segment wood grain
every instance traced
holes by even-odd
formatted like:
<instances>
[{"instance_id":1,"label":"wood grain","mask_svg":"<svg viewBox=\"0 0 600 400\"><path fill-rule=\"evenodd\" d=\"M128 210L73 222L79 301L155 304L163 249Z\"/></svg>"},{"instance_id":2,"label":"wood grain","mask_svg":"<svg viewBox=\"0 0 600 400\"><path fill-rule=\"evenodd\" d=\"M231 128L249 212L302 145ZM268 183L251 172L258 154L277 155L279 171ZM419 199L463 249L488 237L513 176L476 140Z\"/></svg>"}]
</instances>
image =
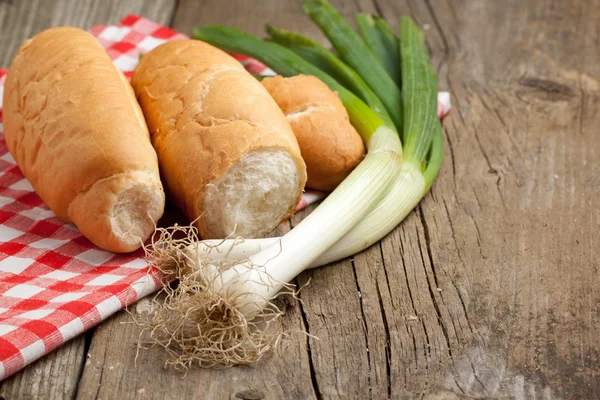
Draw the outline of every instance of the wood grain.
<instances>
[{"instance_id":1,"label":"wood grain","mask_svg":"<svg viewBox=\"0 0 600 400\"><path fill-rule=\"evenodd\" d=\"M29 400L42 399L69 399L74 397L83 365L83 359L85 352L85 336L83 335L70 341L58 349L19 372L0 384L0 398L8 400L17 399Z\"/></svg>"},{"instance_id":2,"label":"wood grain","mask_svg":"<svg viewBox=\"0 0 600 400\"><path fill-rule=\"evenodd\" d=\"M440 176L422 203L402 224L377 245L348 260L302 274L296 281L300 285L310 282L301 294L302 303L286 302L285 326L311 335L296 334L271 357L251 366L217 370L190 369L185 379L171 369L162 369L163 353L156 349L141 352L135 364L137 329L124 312L103 323L92 335L89 359L83 367L79 384L71 378L82 364L82 353L53 357L76 360L68 378L52 380L46 373L42 387L64 387L51 393L77 394L78 398L336 399L391 398L455 399L459 398L572 399L600 397L600 289L598 285L600 258L600 143L598 136L600 97L600 0L560 2L550 0L506 1L450 0L339 0L331 2L349 19L357 10L381 14L396 28L398 15L409 14L423 27L441 88L452 92L453 110L444 123L446 142L445 157ZM303 14L299 1L179 0L171 26L188 34L198 25L223 23L261 35L265 22L296 31L326 44L325 38ZM53 22L51 13L16 11L6 18L6 5L0 5L1 20L15 25L15 18L30 33ZM38 392L22 389L25 374L2 385L4 398ZM73 15L86 15L80 21L91 21L89 4ZM13 49L13 40L1 35L2 48ZM292 218L292 227L307 213ZM64 0L53 0L46 3L63 4Z\"/></svg>"},{"instance_id":3,"label":"wood grain","mask_svg":"<svg viewBox=\"0 0 600 400\"><path fill-rule=\"evenodd\" d=\"M176 0L104 0L100 1L90 0L16 0L12 1L0 1L0 47L3 51L0 55L0 68L8 68L18 49L26 39L45 29L56 26L66 25L89 29L92 25L101 24L115 24L127 14L132 13L144 16L163 24L169 24L175 10Z\"/></svg>"}]
</instances>

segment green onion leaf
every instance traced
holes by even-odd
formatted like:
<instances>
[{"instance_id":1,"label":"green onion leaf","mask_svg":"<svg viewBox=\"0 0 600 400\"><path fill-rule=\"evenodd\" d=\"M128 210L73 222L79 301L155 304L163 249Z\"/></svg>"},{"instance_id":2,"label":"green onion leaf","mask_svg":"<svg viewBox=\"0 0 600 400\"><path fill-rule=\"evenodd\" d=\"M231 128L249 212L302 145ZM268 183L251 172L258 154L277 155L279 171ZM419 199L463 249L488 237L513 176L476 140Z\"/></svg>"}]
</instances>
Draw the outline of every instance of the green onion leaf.
<instances>
[{"instance_id":1,"label":"green onion leaf","mask_svg":"<svg viewBox=\"0 0 600 400\"><path fill-rule=\"evenodd\" d=\"M381 101L359 74L351 68L331 52L319 44L301 35L288 31L267 25L266 30L269 35L271 40L291 50L328 74L349 90L363 100L371 109L377 113L388 126L393 127L393 123L385 107Z\"/></svg>"},{"instance_id":2,"label":"green onion leaf","mask_svg":"<svg viewBox=\"0 0 600 400\"><path fill-rule=\"evenodd\" d=\"M398 39L389 25L386 20L380 17L360 13L356 15L356 21L360 32L366 43L380 63L384 67L388 74L394 81L399 88L401 86L400 56Z\"/></svg>"},{"instance_id":3,"label":"green onion leaf","mask_svg":"<svg viewBox=\"0 0 600 400\"><path fill-rule=\"evenodd\" d=\"M437 94L438 90L436 73L430 63L424 40L424 34L409 17L402 17L400 21L401 30L400 45L402 74L403 90L402 95L404 116L403 137L405 158L407 162L413 162L419 165L424 161L429 151L434 133L437 120Z\"/></svg>"},{"instance_id":4,"label":"green onion leaf","mask_svg":"<svg viewBox=\"0 0 600 400\"><path fill-rule=\"evenodd\" d=\"M303 6L305 11L329 39L341 59L358 73L377 95L386 107L388 112L398 128L402 128L402 106L400 90L381 64L359 35L339 13L325 0L303 0Z\"/></svg>"}]
</instances>

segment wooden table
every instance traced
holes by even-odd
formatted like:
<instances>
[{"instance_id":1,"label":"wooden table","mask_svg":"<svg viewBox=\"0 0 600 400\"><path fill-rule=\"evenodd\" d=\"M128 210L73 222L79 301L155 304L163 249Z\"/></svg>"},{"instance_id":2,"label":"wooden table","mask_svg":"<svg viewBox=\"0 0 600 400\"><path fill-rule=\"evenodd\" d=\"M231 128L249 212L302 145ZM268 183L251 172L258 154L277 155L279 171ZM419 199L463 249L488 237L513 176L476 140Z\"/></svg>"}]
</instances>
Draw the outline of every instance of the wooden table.
<instances>
[{"instance_id":1,"label":"wooden table","mask_svg":"<svg viewBox=\"0 0 600 400\"><path fill-rule=\"evenodd\" d=\"M134 399L235 399L536 398L600 398L600 230L600 0L358 0L333 2L348 18L358 11L382 14L396 27L399 14L410 14L424 28L442 89L451 91L454 110L444 123L446 140L445 159L438 180L419 207L381 243L350 259L299 276L297 284L311 283L301 292L302 304L286 302L285 326L312 335L296 334L271 357L254 366L217 370L192 369L186 376L161 366L165 354L158 350L142 351L136 359L137 328L123 311L2 383L0 397L7 399ZM267 21L325 42L321 34L302 12L300 1L182 0L6 0L0 4L0 66L6 68L22 41L46 27L65 24L88 28L93 24L114 24L127 13L137 13L186 33L205 23L225 23L259 34Z\"/></svg>"}]
</instances>

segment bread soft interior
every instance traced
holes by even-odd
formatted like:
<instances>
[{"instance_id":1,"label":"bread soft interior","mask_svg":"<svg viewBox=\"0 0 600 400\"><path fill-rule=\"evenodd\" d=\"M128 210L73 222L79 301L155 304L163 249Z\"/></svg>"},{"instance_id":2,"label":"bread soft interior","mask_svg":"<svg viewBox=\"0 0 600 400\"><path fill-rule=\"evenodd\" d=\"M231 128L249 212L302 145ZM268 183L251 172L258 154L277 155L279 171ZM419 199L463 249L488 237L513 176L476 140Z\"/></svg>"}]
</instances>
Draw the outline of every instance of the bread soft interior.
<instances>
[{"instance_id":1,"label":"bread soft interior","mask_svg":"<svg viewBox=\"0 0 600 400\"><path fill-rule=\"evenodd\" d=\"M151 235L155 228L155 222L162 214L164 206L164 194L158 188L139 184L132 187L120 193L117 197L112 209L111 223L112 229L115 235L131 245L138 244Z\"/></svg>"},{"instance_id":2,"label":"bread soft interior","mask_svg":"<svg viewBox=\"0 0 600 400\"><path fill-rule=\"evenodd\" d=\"M114 252L130 252L136 250L154 231L155 223L161 216L164 210L165 198L158 174L153 171L132 171L118 174L99 180L86 190L79 193L71 203L68 211L70 220L77 225L83 234L98 246Z\"/></svg>"},{"instance_id":3,"label":"bread soft interior","mask_svg":"<svg viewBox=\"0 0 600 400\"><path fill-rule=\"evenodd\" d=\"M297 166L286 150L273 148L264 148L246 153L237 161L219 178L207 186L203 198L205 212L203 216L204 220L204 225L209 231L208 238L223 238L232 235L248 238L261 237L273 230L281 221L281 216L286 214L297 203L297 188L299 184L299 179Z\"/></svg>"}]
</instances>

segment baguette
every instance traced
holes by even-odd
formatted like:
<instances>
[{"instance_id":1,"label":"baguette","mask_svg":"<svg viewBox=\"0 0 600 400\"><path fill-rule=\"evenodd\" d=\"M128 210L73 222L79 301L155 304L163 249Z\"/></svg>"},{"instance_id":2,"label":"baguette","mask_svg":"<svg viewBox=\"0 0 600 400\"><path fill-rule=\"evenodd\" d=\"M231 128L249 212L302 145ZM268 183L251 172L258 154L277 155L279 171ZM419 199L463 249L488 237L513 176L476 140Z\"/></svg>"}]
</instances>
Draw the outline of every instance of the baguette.
<instances>
[{"instance_id":1,"label":"baguette","mask_svg":"<svg viewBox=\"0 0 600 400\"><path fill-rule=\"evenodd\" d=\"M138 248L154 231L155 224L164 211L165 198L158 170L157 157L150 143L148 130L132 89L121 72L117 70L104 50L93 36L77 28L61 27L47 30L28 40L21 48L12 63L6 79L4 95L4 127L7 146L22 172L42 199L57 216L65 221L74 223L87 238L101 248L115 252L129 252Z\"/></svg>"},{"instance_id":2,"label":"baguette","mask_svg":"<svg viewBox=\"0 0 600 400\"><path fill-rule=\"evenodd\" d=\"M233 234L248 238L263 236L274 229L281 221L292 216L306 182L306 168L293 133L283 114L266 90L233 58L224 52L203 42L194 40L182 40L164 43L143 57L133 74L132 84L150 128L152 142L157 152L164 183L171 198L195 225L204 239L223 238Z\"/></svg>"},{"instance_id":3,"label":"baguette","mask_svg":"<svg viewBox=\"0 0 600 400\"><path fill-rule=\"evenodd\" d=\"M306 164L308 178L306 186L313 189L331 191L341 183L360 162L365 154L365 147L359 135L351 124L346 110L336 94L329 89L327 85L314 76L300 75L288 78L279 76L262 79L262 84L269 92L286 116L298 141L302 156Z\"/></svg>"}]
</instances>

